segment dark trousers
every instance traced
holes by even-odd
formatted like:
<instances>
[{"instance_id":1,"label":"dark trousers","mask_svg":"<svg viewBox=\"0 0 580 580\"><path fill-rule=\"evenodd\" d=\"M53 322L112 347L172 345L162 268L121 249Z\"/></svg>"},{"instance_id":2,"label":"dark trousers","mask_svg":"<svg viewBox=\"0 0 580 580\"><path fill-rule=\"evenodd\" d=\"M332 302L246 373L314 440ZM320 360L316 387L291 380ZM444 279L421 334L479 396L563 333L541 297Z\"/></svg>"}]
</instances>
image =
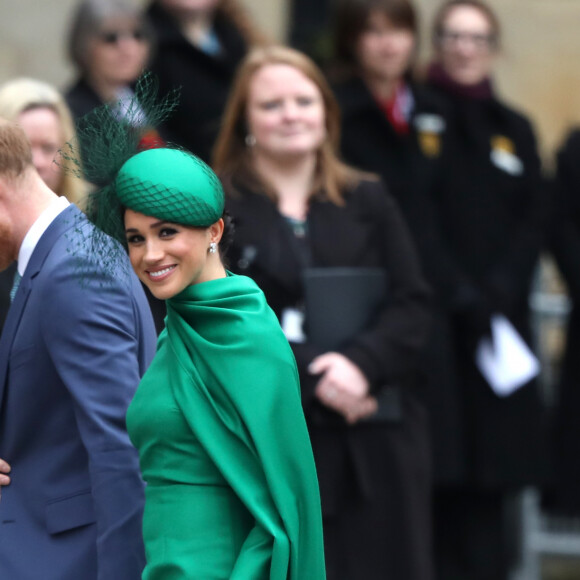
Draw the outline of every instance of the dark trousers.
<instances>
[{"instance_id":1,"label":"dark trousers","mask_svg":"<svg viewBox=\"0 0 580 580\"><path fill-rule=\"evenodd\" d=\"M434 496L434 534L435 556L438 580L507 580L509 571L508 543L504 507L505 500L504 493L499 491L486 491L462 488L457 490L435 491Z\"/></svg>"}]
</instances>

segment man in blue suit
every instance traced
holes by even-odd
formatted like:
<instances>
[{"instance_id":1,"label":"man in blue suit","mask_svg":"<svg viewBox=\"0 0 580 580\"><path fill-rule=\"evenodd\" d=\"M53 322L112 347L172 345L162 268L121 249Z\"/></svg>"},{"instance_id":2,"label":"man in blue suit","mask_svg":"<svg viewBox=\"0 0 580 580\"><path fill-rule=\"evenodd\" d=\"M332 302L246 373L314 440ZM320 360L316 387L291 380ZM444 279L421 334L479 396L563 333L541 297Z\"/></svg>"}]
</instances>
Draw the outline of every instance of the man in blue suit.
<instances>
[{"instance_id":1,"label":"man in blue suit","mask_svg":"<svg viewBox=\"0 0 580 580\"><path fill-rule=\"evenodd\" d=\"M125 430L125 413L139 381L153 355L155 346L155 331L145 296L123 253L109 238L103 239L98 252L87 241L95 231L81 213L65 199L57 197L44 183L33 166L29 145L23 132L14 124L0 120L0 272L16 260L21 280L6 319L0 343L0 578L6 580L139 580L144 564L141 525L144 492L136 453Z\"/></svg>"}]
</instances>

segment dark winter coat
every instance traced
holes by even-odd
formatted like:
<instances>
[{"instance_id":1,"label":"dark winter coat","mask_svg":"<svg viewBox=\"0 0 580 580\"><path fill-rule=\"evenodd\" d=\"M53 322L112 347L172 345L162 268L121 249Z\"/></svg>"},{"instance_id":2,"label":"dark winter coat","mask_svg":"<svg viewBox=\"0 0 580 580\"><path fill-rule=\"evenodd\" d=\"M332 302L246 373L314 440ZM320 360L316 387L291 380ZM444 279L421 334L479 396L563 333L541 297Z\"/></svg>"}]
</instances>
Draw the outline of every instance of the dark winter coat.
<instances>
[{"instance_id":1,"label":"dark winter coat","mask_svg":"<svg viewBox=\"0 0 580 580\"><path fill-rule=\"evenodd\" d=\"M79 119L90 112L94 109L105 104L102 100L84 78L80 78L65 92L65 98L75 120Z\"/></svg>"},{"instance_id":2,"label":"dark winter coat","mask_svg":"<svg viewBox=\"0 0 580 580\"><path fill-rule=\"evenodd\" d=\"M157 36L157 46L150 68L159 80L160 94L165 94L174 89L180 89L179 105L167 121L162 131L170 142L175 143L187 149L207 162L211 161L211 151L220 128L221 119L230 89L237 67L247 52L247 45L240 32L230 21L219 13L214 24L216 33L222 48L221 54L214 56L204 53L185 38L171 15L166 12L158 2L153 2L147 13Z\"/></svg>"},{"instance_id":3,"label":"dark winter coat","mask_svg":"<svg viewBox=\"0 0 580 580\"><path fill-rule=\"evenodd\" d=\"M318 378L307 373L308 364L323 351L310 342L292 345L298 363L305 409L316 459L326 523L366 506L375 521L353 523L347 540L355 557L349 563L351 575L343 569L341 578L383 578L388 569L398 578L430 578L429 543L429 458L425 414L416 392L417 358L429 330L429 291L422 277L414 246L396 204L379 182L364 181L346 195L344 207L316 199L311 200L307 218L308 242L314 266L381 267L388 271L388 300L373 325L339 351L363 370L375 392L383 385L399 385L403 394L403 419L397 423L361 424L350 427L337 415L319 403L313 394ZM226 206L236 222L236 237L229 256L230 269L255 278L278 317L284 308L299 306L303 299L301 272L303 267L292 232L272 201L265 196L242 189L242 196L230 195ZM327 557L331 567L341 558L348 559L349 554L336 554L330 548ZM370 523L375 531L366 535L357 533L359 523L364 530Z\"/></svg>"},{"instance_id":4,"label":"dark winter coat","mask_svg":"<svg viewBox=\"0 0 580 580\"><path fill-rule=\"evenodd\" d=\"M560 508L580 514L580 464L578 460L580 452L580 422L578 418L580 410L580 359L578 355L580 348L580 147L580 129L571 133L558 155L557 174L555 185L555 213L550 235L550 248L565 279L572 305L572 310L568 319L566 348L561 369L561 375L557 391L558 399L554 421L554 456L556 472L557 499Z\"/></svg>"},{"instance_id":5,"label":"dark winter coat","mask_svg":"<svg viewBox=\"0 0 580 580\"><path fill-rule=\"evenodd\" d=\"M489 321L492 313L504 313L527 340L531 340L529 300L532 280L543 240L545 207L545 191L534 133L528 119L493 97L484 99L467 98L441 91L449 104L445 135L444 183L434 191L434 202L445 258L438 268L440 293L445 295L456 343L459 385L457 395L461 412L462 427L454 436L463 446L458 457L464 473L455 483L465 482L490 488L524 484L541 480L545 475L545 456L546 444L543 413L536 382L532 382L506 398L500 398L492 392L474 364L474 349L480 338L489 332Z\"/></svg>"},{"instance_id":6,"label":"dark winter coat","mask_svg":"<svg viewBox=\"0 0 580 580\"><path fill-rule=\"evenodd\" d=\"M354 77L334 86L342 115L341 152L345 160L355 166L379 175L401 208L411 230L422 260L423 269L438 296L434 303L434 319L430 338L423 353L424 391L431 419L431 446L434 460L433 465L435 483L458 479L463 467L458 459L460 450L456 434L459 430L461 416L457 394L455 359L451 328L446 310L442 308L446 295L446 287L438 282L445 279L446 253L441 247L431 200L444 179L443 151L447 109L445 102L427 88L414 84L408 84L414 102L409 121L409 132L405 135L398 134L360 77Z\"/></svg>"}]
</instances>

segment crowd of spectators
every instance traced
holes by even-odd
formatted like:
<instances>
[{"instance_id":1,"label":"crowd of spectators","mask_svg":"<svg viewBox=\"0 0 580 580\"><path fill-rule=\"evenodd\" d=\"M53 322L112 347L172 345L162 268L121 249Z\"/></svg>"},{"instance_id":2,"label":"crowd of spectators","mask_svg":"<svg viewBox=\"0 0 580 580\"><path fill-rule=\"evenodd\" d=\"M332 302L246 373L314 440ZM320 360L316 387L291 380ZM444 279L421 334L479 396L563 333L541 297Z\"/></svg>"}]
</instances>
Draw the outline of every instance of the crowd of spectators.
<instances>
[{"instance_id":1,"label":"crowd of spectators","mask_svg":"<svg viewBox=\"0 0 580 580\"><path fill-rule=\"evenodd\" d=\"M82 207L82 192L91 187L55 159L59 148L74 138L73 118L82 125L84 115L106 102L122 124L138 78L150 70L163 96L177 89L177 108L163 125L152 128L142 114L143 147L164 143L184 148L211 164L222 179L237 232L229 257L229 269L255 279L279 318L296 357L321 489L328 579L506 580L515 558L505 511L512 493L532 484L546 490L552 508L566 514L580 514L580 432L576 416L580 408L580 366L576 352L580 329L580 204L576 194L579 183L580 132L572 132L559 154L555 176L543 172L532 121L502 98L492 80L507 29L489 4L480 0L443 1L431 26L429 63L418 63L419 15L411 0L347 0L295 3L289 40L300 50L277 46L254 24L237 0L154 0L143 10L128 0L81 0L70 18L68 48L77 79L61 91L37 79L12 79L0 86L0 116L19 122L29 137L39 173L52 190ZM567 284L572 304L567 343L555 409L547 409L540 396L539 377L532 377L506 397L493 390L476 363L480 347L496 335L498 318L507 319L533 351L529 298L541 253L552 253ZM381 267L388 278L386 297L370 323L348 342L329 352L309 339L303 280L307 269ZM8 308L12 270L0 273L0 321ZM378 419L387 391L399 412ZM149 297L159 333L163 326L164 306Z\"/></svg>"}]
</instances>

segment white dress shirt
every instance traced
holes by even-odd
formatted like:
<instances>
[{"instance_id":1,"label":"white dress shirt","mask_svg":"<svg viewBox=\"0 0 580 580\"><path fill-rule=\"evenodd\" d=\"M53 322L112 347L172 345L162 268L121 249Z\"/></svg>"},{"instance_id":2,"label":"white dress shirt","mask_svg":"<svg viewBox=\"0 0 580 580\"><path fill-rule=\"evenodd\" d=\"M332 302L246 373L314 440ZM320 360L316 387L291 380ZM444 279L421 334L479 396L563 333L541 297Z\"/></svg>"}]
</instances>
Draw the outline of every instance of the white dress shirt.
<instances>
[{"instance_id":1,"label":"white dress shirt","mask_svg":"<svg viewBox=\"0 0 580 580\"><path fill-rule=\"evenodd\" d=\"M69 206L70 202L64 197L59 197L49 205L40 215L28 231L24 238L19 251L17 263L17 270L21 277L23 276L31 256L37 244L44 233L59 214Z\"/></svg>"}]
</instances>

